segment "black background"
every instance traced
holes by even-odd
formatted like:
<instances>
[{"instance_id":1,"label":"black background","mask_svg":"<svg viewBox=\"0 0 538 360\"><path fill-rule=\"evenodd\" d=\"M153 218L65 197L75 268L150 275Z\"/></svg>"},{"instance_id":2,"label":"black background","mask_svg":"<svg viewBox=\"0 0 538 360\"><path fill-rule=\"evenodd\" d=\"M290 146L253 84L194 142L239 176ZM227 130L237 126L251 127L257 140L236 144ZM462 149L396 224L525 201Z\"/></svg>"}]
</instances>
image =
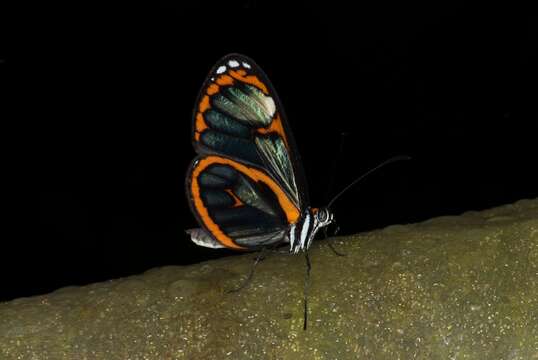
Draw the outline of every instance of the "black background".
<instances>
[{"instance_id":1,"label":"black background","mask_svg":"<svg viewBox=\"0 0 538 360\"><path fill-rule=\"evenodd\" d=\"M200 2L197 6L167 1L156 2L43 4L2 14L4 27L0 67L7 92L4 131L4 170L13 183L6 191L9 214L2 244L0 300L49 292L62 286L84 284L139 273L157 266L194 263L232 253L195 247L186 237L183 230L196 225L184 195L184 174L194 154L190 141L190 121L196 95L212 64L231 51L251 56L268 74L282 99L306 169L313 206L327 204L329 183L334 175L332 193L390 156L407 154L414 160L395 164L376 172L338 201L333 208L344 235L400 223L418 222L439 215L456 215L468 210L478 210L538 196L538 177L536 173L537 100L537 19L525 16L525 12L465 15L465 9L404 8L388 9L330 3L283 5L250 1L226 2Z\"/></svg>"}]
</instances>

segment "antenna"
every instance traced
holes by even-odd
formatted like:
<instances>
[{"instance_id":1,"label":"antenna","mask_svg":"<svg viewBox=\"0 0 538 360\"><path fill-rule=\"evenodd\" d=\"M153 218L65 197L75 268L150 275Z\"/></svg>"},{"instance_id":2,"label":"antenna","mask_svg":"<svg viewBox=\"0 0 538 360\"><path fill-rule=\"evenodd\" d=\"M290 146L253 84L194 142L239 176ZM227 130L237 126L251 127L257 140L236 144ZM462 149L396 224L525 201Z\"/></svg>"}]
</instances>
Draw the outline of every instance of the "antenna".
<instances>
[{"instance_id":1,"label":"antenna","mask_svg":"<svg viewBox=\"0 0 538 360\"><path fill-rule=\"evenodd\" d=\"M409 160L413 159L409 156L405 155L399 155L401 156L396 156L388 159L376 166L357 178L348 185L333 197L327 206L328 209L338 198L355 185L362 180L372 173L384 166L398 161Z\"/></svg>"}]
</instances>

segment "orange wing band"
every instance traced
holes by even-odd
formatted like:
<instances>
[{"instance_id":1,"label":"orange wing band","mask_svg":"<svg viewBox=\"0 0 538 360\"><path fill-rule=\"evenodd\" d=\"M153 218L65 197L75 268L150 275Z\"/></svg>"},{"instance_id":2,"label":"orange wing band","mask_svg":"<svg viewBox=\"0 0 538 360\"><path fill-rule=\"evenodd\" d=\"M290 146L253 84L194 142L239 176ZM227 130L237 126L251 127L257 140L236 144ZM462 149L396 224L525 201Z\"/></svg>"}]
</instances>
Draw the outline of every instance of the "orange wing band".
<instances>
[{"instance_id":1,"label":"orange wing band","mask_svg":"<svg viewBox=\"0 0 538 360\"><path fill-rule=\"evenodd\" d=\"M290 200L278 184L264 172L258 169L244 165L233 160L217 156L208 156L198 161L194 168L192 173L191 192L194 204L200 218L208 230L221 244L229 248L236 249L246 249L236 244L229 236L224 233L211 217L201 198L200 191L200 186L198 182L198 178L201 172L209 166L213 164L219 164L228 165L257 182L260 181L267 185L276 195L280 205L285 213L289 223L296 223L300 217L300 212Z\"/></svg>"},{"instance_id":2,"label":"orange wing band","mask_svg":"<svg viewBox=\"0 0 538 360\"><path fill-rule=\"evenodd\" d=\"M225 192L229 194L232 198L234 202L234 203L232 206L233 208L241 206L245 205L244 204L237 196L238 195L235 195L231 189L225 189Z\"/></svg>"},{"instance_id":3,"label":"orange wing band","mask_svg":"<svg viewBox=\"0 0 538 360\"><path fill-rule=\"evenodd\" d=\"M233 78L242 82L253 85L260 89L263 93L267 94L269 93L266 85L258 79L258 77L254 75L249 75L245 76L246 72L239 70L240 71L234 70L230 70L229 75Z\"/></svg>"},{"instance_id":4,"label":"orange wing band","mask_svg":"<svg viewBox=\"0 0 538 360\"><path fill-rule=\"evenodd\" d=\"M247 75L247 72L243 68L238 70L231 70L227 73L219 76L208 86L198 105L198 110L195 121L195 141L199 141L201 133L208 128L203 115L211 106L209 97L219 92L221 86L233 85L235 81L238 81L254 85L267 95L268 93L267 86L254 75ZM276 118L272 123L270 128L261 133L275 131L282 136L287 146L287 140L284 134L280 120L280 118Z\"/></svg>"},{"instance_id":5,"label":"orange wing band","mask_svg":"<svg viewBox=\"0 0 538 360\"><path fill-rule=\"evenodd\" d=\"M282 121L279 114L277 112L275 115L268 128L258 128L257 131L260 134L267 134L273 132L277 133L284 141L287 148L289 149L289 146L287 138L284 130L283 127Z\"/></svg>"}]
</instances>

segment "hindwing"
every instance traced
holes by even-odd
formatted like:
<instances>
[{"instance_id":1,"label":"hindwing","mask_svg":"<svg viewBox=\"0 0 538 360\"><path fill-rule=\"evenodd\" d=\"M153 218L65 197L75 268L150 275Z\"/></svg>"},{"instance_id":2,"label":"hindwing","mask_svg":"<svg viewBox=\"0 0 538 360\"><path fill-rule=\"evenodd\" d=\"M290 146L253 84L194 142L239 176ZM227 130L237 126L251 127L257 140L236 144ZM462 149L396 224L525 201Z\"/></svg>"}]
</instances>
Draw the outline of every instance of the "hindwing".
<instances>
[{"instance_id":1,"label":"hindwing","mask_svg":"<svg viewBox=\"0 0 538 360\"><path fill-rule=\"evenodd\" d=\"M286 231L290 223L295 223L300 216L300 212L279 185L264 170L251 165L246 165L229 158L216 155L198 157L191 165L187 178L187 191L189 195L190 205L198 220L208 234L222 246L237 249L254 248L279 242L284 240ZM208 245L208 239L202 239L206 234L198 233L198 237L193 236L193 240L199 239L209 247L220 247Z\"/></svg>"}]
</instances>

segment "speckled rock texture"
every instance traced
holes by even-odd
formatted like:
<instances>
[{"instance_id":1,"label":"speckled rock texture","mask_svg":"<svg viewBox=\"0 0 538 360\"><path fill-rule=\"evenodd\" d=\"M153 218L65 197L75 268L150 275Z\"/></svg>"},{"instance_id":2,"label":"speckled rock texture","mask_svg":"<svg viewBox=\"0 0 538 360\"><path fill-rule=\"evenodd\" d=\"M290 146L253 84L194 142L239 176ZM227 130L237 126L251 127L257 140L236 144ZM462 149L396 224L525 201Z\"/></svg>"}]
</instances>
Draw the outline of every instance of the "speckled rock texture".
<instances>
[{"instance_id":1,"label":"speckled rock texture","mask_svg":"<svg viewBox=\"0 0 538 360\"><path fill-rule=\"evenodd\" d=\"M225 292L241 283L251 267L254 254L248 254L190 266L155 269L138 276L75 288L64 288L47 295L20 299L0 304L0 359L325 359L538 359L538 198L479 212L469 212L460 216L440 217L419 224L391 226L377 231L329 240L348 256L336 257L324 241L319 241L311 247L312 272L310 291L310 318L308 331L303 331L302 299L305 269L304 257L275 254L260 263L250 286L236 293Z\"/></svg>"}]
</instances>

